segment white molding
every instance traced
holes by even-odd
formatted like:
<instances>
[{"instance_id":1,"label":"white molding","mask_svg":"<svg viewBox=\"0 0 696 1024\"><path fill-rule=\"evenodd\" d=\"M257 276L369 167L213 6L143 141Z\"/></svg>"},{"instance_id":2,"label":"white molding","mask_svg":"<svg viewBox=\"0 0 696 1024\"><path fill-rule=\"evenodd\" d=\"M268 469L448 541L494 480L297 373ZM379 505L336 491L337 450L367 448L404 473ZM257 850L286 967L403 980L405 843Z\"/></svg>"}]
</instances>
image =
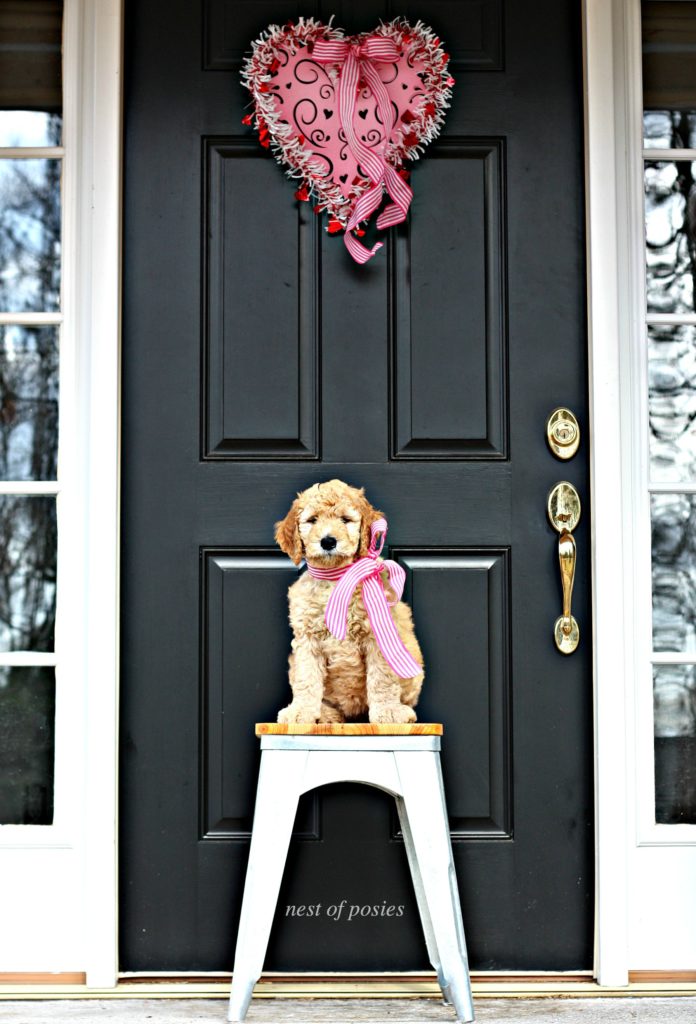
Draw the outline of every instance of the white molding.
<instances>
[{"instance_id":1,"label":"white molding","mask_svg":"<svg viewBox=\"0 0 696 1024\"><path fill-rule=\"evenodd\" d=\"M646 486L650 493L682 493L691 494L696 493L696 484L692 483L682 483L677 481L669 482L660 481L658 482L649 482Z\"/></svg>"},{"instance_id":2,"label":"white molding","mask_svg":"<svg viewBox=\"0 0 696 1024\"><path fill-rule=\"evenodd\" d=\"M63 320L63 312L47 313L43 312L39 313L23 312L2 312L0 315L0 325L21 325L30 326L60 324Z\"/></svg>"},{"instance_id":3,"label":"white molding","mask_svg":"<svg viewBox=\"0 0 696 1024\"><path fill-rule=\"evenodd\" d=\"M634 661L634 626L630 600L633 584L631 538L624 530L633 502L632 466L623 458L630 431L630 412L622 401L624 394L626 340L634 329L636 282L628 271L628 243L624 229L632 182L625 140L630 131L631 97L636 88L634 70L627 58L628 37L640 12L638 0L584 0L585 136L588 282L588 307L591 440L593 627L595 760L596 889L595 972L601 986L619 987L628 985L629 955L629 890L628 881L632 740L627 711Z\"/></svg>"},{"instance_id":4,"label":"white molding","mask_svg":"<svg viewBox=\"0 0 696 1024\"><path fill-rule=\"evenodd\" d=\"M655 149L645 148L643 151L643 159L647 161L673 161L696 160L696 149L691 149L687 148L677 149L670 148L664 149Z\"/></svg>"},{"instance_id":5,"label":"white molding","mask_svg":"<svg viewBox=\"0 0 696 1024\"><path fill-rule=\"evenodd\" d=\"M5 494L24 496L33 495L53 495L58 494L61 487L57 481L0 481L0 495Z\"/></svg>"},{"instance_id":6,"label":"white molding","mask_svg":"<svg viewBox=\"0 0 696 1024\"><path fill-rule=\"evenodd\" d=\"M642 121L641 0L585 0L588 84L587 101L587 176L590 352L593 444L591 455L593 491L596 759L597 797L597 973L601 985L625 984L628 969L676 971L692 968L696 951L692 909L696 893L696 826L655 824L654 738L652 665L691 661L691 655L675 656L652 652L650 492L694 490L679 484L650 484L647 360L644 323L696 323L694 315L646 315ZM656 150L645 153L645 158L656 159Z\"/></svg>"},{"instance_id":7,"label":"white molding","mask_svg":"<svg viewBox=\"0 0 696 1024\"><path fill-rule=\"evenodd\" d=\"M696 652L690 651L685 653L677 652L653 652L651 656L651 660L654 665L696 664Z\"/></svg>"},{"instance_id":8,"label":"white molding","mask_svg":"<svg viewBox=\"0 0 696 1024\"><path fill-rule=\"evenodd\" d=\"M12 651L14 652L0 654L0 666L52 666L56 664L57 657L55 653L48 653L20 651Z\"/></svg>"},{"instance_id":9,"label":"white molding","mask_svg":"<svg viewBox=\"0 0 696 1024\"><path fill-rule=\"evenodd\" d=\"M82 282L90 281L82 295L80 325L85 394L89 397L81 420L85 443L83 467L87 520L87 604L85 621L86 715L85 755L88 768L85 781L85 953L83 965L89 987L105 988L116 985L118 966L118 921L117 822L119 661L118 657L120 536L119 531L121 226L122 0L80 1L82 18L81 59L83 78L81 90L83 146L80 235Z\"/></svg>"},{"instance_id":10,"label":"white molding","mask_svg":"<svg viewBox=\"0 0 696 1024\"><path fill-rule=\"evenodd\" d=\"M5 657L14 664L56 664L55 816L53 826L3 826L0 830L0 902L4 927L0 931L0 971L85 972L88 988L108 989L116 985L118 965L117 918L118 616L119 550L119 436L121 181L122 0L64 0L64 134L62 186L62 313L53 314L1 313L0 323L60 323L60 383L58 480L38 483L10 482L0 487L4 493L55 494L58 508L58 581L55 656L13 652Z\"/></svg>"},{"instance_id":11,"label":"white molding","mask_svg":"<svg viewBox=\"0 0 696 1024\"><path fill-rule=\"evenodd\" d=\"M696 314L665 314L647 313L646 318L648 325L692 325L696 324Z\"/></svg>"},{"instance_id":12,"label":"white molding","mask_svg":"<svg viewBox=\"0 0 696 1024\"><path fill-rule=\"evenodd\" d=\"M0 159L59 159L63 157L65 153L65 147L0 147Z\"/></svg>"}]
</instances>

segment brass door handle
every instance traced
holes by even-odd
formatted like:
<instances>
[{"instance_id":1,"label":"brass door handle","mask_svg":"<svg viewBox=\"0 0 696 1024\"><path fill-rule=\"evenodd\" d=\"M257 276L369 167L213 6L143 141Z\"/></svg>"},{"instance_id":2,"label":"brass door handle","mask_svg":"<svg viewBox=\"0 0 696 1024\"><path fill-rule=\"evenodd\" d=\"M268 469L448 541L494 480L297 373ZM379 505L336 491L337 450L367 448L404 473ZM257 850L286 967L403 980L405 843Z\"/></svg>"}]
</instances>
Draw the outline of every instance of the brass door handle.
<instances>
[{"instance_id":1,"label":"brass door handle","mask_svg":"<svg viewBox=\"0 0 696 1024\"><path fill-rule=\"evenodd\" d=\"M562 615L556 620L554 628L554 637L557 648L562 654L572 654L579 644L579 626L571 611L571 605L576 563L576 543L572 533L579 521L581 511L580 500L576 490L569 482L562 481L553 488L549 495L547 509L550 523L559 533L558 551L562 590Z\"/></svg>"}]
</instances>

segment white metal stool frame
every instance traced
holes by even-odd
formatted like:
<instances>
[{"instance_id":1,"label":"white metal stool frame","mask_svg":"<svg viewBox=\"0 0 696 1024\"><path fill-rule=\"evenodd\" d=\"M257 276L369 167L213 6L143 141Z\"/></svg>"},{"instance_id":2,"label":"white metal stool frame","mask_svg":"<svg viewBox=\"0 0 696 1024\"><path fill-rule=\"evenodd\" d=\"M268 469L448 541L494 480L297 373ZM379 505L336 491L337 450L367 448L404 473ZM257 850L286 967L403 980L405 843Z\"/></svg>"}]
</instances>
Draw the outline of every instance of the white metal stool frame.
<instances>
[{"instance_id":1,"label":"white metal stool frame","mask_svg":"<svg viewBox=\"0 0 696 1024\"><path fill-rule=\"evenodd\" d=\"M244 1022L256 982L261 974L300 794L325 784L348 781L364 783L386 791L395 797L430 963L436 970L444 1000L452 1004L459 1022L472 1022L474 1018L467 954L447 816L439 754L440 736L355 736L279 735L261 737L262 754L250 849L236 949L228 1017L229 1022Z\"/></svg>"}]
</instances>

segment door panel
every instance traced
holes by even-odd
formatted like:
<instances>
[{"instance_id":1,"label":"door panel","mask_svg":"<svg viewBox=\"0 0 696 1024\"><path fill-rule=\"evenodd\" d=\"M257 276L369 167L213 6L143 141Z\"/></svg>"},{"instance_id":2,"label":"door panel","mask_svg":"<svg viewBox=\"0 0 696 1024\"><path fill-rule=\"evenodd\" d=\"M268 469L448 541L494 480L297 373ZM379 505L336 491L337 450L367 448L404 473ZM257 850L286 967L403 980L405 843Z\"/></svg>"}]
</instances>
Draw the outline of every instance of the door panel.
<instances>
[{"instance_id":1,"label":"door panel","mask_svg":"<svg viewBox=\"0 0 696 1024\"><path fill-rule=\"evenodd\" d=\"M206 440L202 457L232 459L318 458L319 391L317 377L320 337L316 311L320 278L318 263L321 222L302 204L285 201L276 187L278 171L253 138L233 142L208 138L203 141L203 179L206 187L203 220L206 260L203 278L207 285L204 310ZM259 228L260 209L246 197L263 195L265 189L275 198L261 207L270 229Z\"/></svg>"},{"instance_id":2,"label":"door panel","mask_svg":"<svg viewBox=\"0 0 696 1024\"><path fill-rule=\"evenodd\" d=\"M392 412L394 424L393 458L450 459L463 458L504 458L507 451L505 352L506 345L503 170L504 139L474 140L447 136L418 170L418 188L409 225L392 241L394 300L389 315L393 353ZM440 204L428 199L440 195ZM432 256L442 250L440 259Z\"/></svg>"},{"instance_id":3,"label":"door panel","mask_svg":"<svg viewBox=\"0 0 696 1024\"><path fill-rule=\"evenodd\" d=\"M299 571L273 546L273 525L307 484L337 476L362 486L388 517L390 553L408 570L407 592L427 664L418 719L444 721L443 762L455 856L472 963L478 969L555 970L588 968L592 957L592 779L587 441L571 464L556 463L545 446L545 419L554 405L569 405L586 424L580 9L574 1L423 0L416 5L366 2L318 3L135 0L127 4L126 44L123 395L121 934L123 970L227 970L232 964L259 756L253 723L273 719L287 700L287 587ZM398 13L430 23L447 43L457 81L443 136L413 169L414 200L410 215L372 262L359 268L306 204L294 202L292 184L240 123L247 101L238 79L241 57L268 21L335 13L337 23L354 32ZM301 802L266 965L269 970L419 970L428 964L392 800L369 788L342 784L306 796ZM573 610L583 632L579 652L565 659L553 647L552 628L561 606L556 536L545 521L547 490L567 477L584 499ZM288 905L333 905L345 897L351 905L403 906L403 916L344 919L286 916Z\"/></svg>"}]
</instances>

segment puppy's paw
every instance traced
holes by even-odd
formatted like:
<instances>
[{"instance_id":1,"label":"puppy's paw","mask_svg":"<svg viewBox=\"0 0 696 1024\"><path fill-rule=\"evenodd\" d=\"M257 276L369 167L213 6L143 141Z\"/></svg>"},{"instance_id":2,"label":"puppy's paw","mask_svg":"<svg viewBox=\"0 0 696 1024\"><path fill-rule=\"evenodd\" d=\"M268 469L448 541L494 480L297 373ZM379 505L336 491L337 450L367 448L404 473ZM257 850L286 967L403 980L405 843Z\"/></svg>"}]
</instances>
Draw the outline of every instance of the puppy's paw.
<instances>
[{"instance_id":1,"label":"puppy's paw","mask_svg":"<svg viewBox=\"0 0 696 1024\"><path fill-rule=\"evenodd\" d=\"M376 724L409 724L416 721L417 717L414 710L406 705L402 704L378 704L370 707L369 712L369 722Z\"/></svg>"},{"instance_id":2,"label":"puppy's paw","mask_svg":"<svg viewBox=\"0 0 696 1024\"><path fill-rule=\"evenodd\" d=\"M289 724L306 723L315 724L319 717L319 712L310 705L292 702L289 706L281 710L278 715L277 721L281 724Z\"/></svg>"}]
</instances>

